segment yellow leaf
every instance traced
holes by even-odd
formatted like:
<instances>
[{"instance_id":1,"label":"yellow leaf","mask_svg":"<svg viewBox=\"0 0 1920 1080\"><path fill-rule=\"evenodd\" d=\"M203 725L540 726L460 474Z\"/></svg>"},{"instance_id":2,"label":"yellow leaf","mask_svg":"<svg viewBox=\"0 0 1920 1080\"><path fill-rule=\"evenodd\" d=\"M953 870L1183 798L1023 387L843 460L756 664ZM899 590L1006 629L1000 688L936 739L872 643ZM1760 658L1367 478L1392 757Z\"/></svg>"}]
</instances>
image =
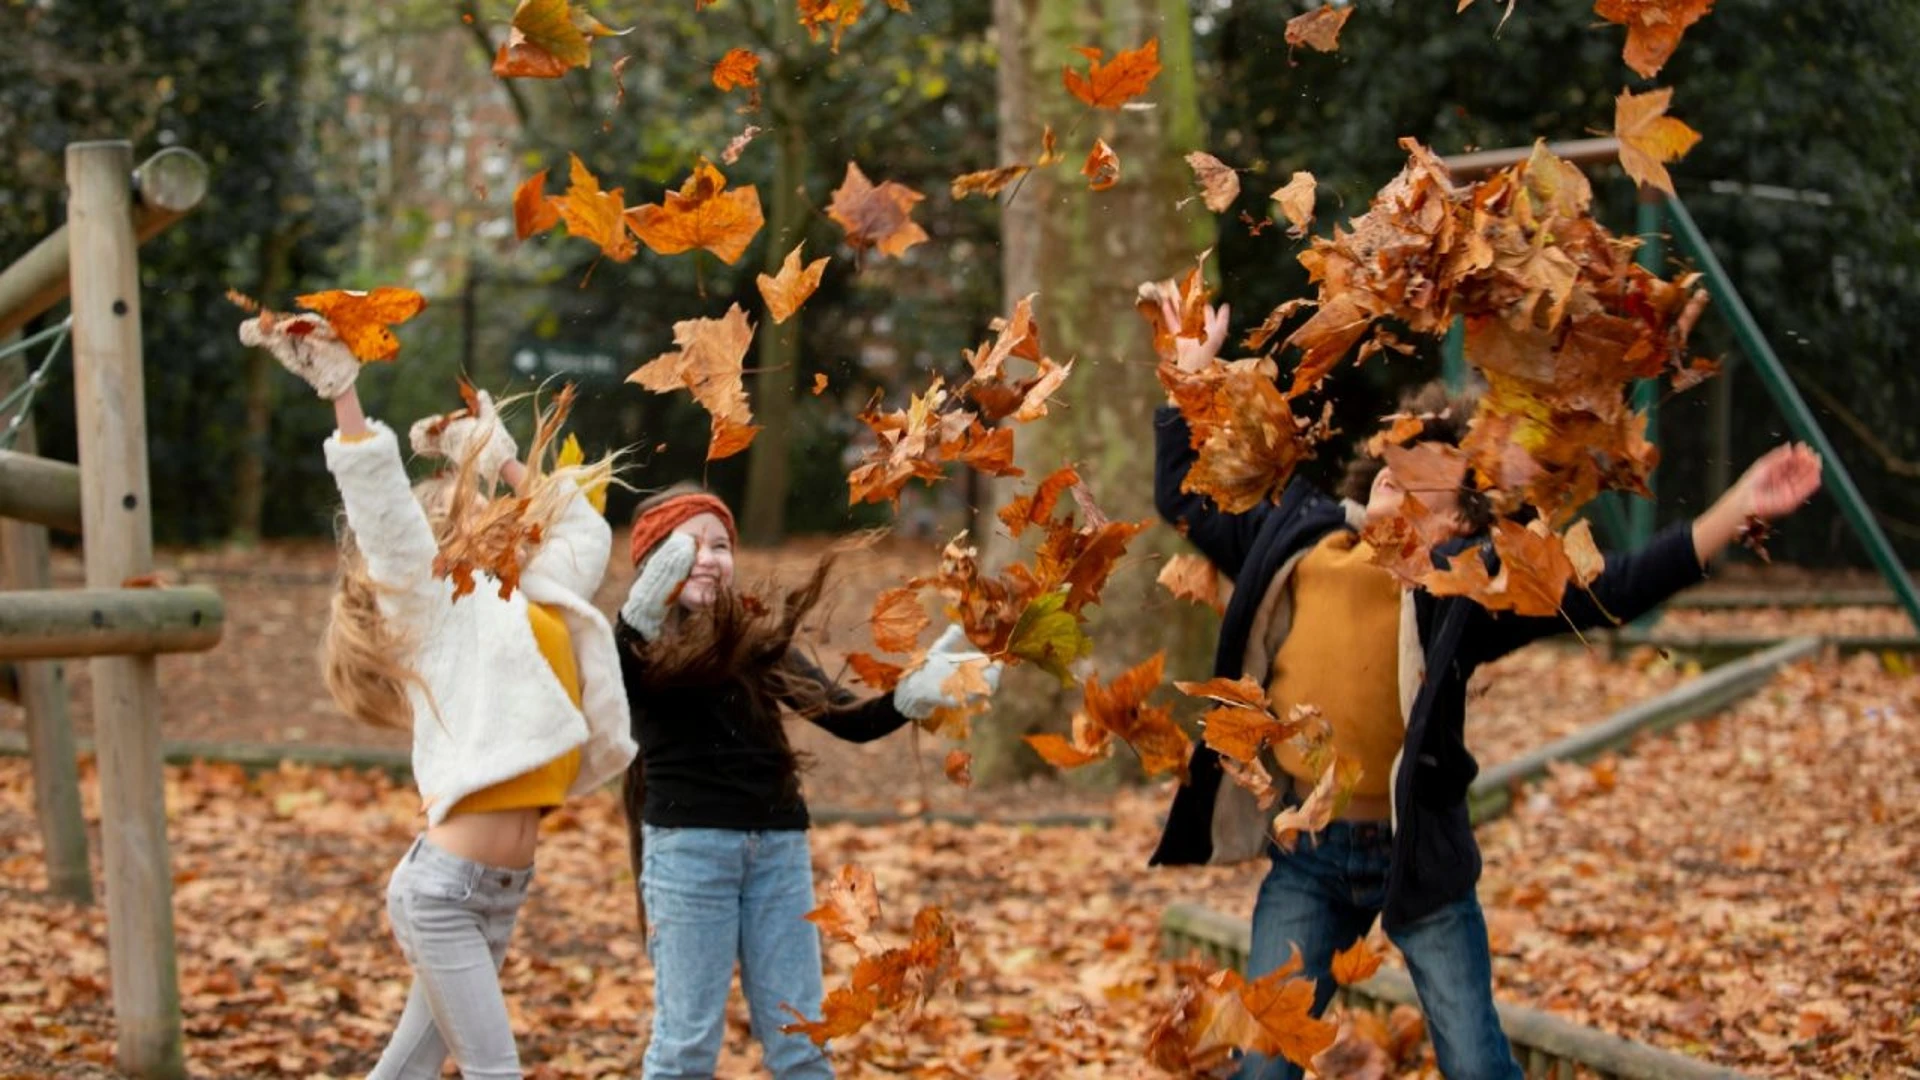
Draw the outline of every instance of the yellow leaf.
<instances>
[{"instance_id":1,"label":"yellow leaf","mask_svg":"<svg viewBox=\"0 0 1920 1080\"><path fill-rule=\"evenodd\" d=\"M1619 158L1623 167L1636 182L1673 195L1675 190L1664 163L1679 160L1699 142L1701 135L1680 120L1665 115L1673 94L1670 87L1638 95L1624 89L1616 99L1615 134L1620 142Z\"/></svg>"}]
</instances>

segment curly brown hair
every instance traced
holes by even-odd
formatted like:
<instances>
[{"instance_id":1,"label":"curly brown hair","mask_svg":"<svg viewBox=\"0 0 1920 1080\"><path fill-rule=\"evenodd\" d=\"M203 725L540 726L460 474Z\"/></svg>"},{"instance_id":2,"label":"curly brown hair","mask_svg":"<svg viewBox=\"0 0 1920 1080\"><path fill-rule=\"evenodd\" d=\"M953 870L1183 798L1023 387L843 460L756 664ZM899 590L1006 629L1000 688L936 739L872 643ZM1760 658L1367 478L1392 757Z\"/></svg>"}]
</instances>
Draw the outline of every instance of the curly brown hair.
<instances>
[{"instance_id":1,"label":"curly brown hair","mask_svg":"<svg viewBox=\"0 0 1920 1080\"><path fill-rule=\"evenodd\" d=\"M1452 390L1443 381L1435 380L1408 391L1399 401L1399 413L1421 417L1424 425L1419 433L1401 442L1402 447L1418 442L1437 442L1458 448L1466 439L1479 399L1478 393ZM1339 496L1365 505L1369 497L1374 480L1384 466L1384 462L1361 447L1348 462L1339 487ZM1457 494L1458 513L1469 533L1476 534L1489 529L1496 515L1486 494L1474 485L1470 471L1468 481Z\"/></svg>"}]
</instances>

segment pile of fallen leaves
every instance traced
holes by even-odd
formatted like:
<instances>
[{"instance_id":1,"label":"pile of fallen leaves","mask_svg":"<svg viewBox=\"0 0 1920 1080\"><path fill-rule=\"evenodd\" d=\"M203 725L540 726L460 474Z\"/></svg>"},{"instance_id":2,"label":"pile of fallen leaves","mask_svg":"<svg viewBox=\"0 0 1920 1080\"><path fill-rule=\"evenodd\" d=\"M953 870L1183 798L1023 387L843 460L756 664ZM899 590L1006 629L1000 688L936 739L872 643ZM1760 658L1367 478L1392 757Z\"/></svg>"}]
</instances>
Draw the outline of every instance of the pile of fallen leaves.
<instances>
[{"instance_id":1,"label":"pile of fallen leaves","mask_svg":"<svg viewBox=\"0 0 1920 1080\"><path fill-rule=\"evenodd\" d=\"M1692 635L1776 636L1782 639L1801 635L1910 637L1918 633L1903 608L1891 605L1834 607L1768 607L1737 609L1669 608L1656 626L1657 632Z\"/></svg>"},{"instance_id":2,"label":"pile of fallen leaves","mask_svg":"<svg viewBox=\"0 0 1920 1080\"><path fill-rule=\"evenodd\" d=\"M1762 1075L1895 1075L1920 1066L1920 1037L1907 988L1920 978L1920 940L1906 916L1920 900L1920 789L1909 764L1920 751L1920 684L1869 656L1797 667L1727 715L1644 741L1632 755L1565 769L1481 833L1499 996ZM820 898L829 907L843 866L871 873L874 899L866 926L827 947L829 988L848 986L865 958L943 935L914 933L914 913L936 906L953 940L935 989L831 1044L841 1075L942 1077L1147 1076L1150 1033L1222 992L1247 1000L1243 985L1158 956L1157 922L1167 903L1189 899L1245 914L1263 867L1146 870L1167 791L1123 794L1111 830L922 824L817 827L813 837ZM384 923L384 880L416 828L414 794L376 775L290 768L249 779L234 768L199 766L167 771L181 977L191 1067L212 1076L353 1076L370 1068L405 999L407 971ZM603 792L548 818L537 880L502 976L530 1076L627 1076L637 1069L650 1016L651 977L634 924L630 874L616 798ZM104 1077L112 1052L103 913L47 902L24 760L0 761L0 927L11 945L0 960L0 1072ZM1357 1075L1333 1062L1401 1062L1371 1075L1417 1075L1421 1051L1393 1057L1418 1031L1407 1017L1347 1017L1327 1075ZM740 1075L758 1059L736 994L720 1074ZM1399 963L1376 930L1371 947Z\"/></svg>"}]
</instances>

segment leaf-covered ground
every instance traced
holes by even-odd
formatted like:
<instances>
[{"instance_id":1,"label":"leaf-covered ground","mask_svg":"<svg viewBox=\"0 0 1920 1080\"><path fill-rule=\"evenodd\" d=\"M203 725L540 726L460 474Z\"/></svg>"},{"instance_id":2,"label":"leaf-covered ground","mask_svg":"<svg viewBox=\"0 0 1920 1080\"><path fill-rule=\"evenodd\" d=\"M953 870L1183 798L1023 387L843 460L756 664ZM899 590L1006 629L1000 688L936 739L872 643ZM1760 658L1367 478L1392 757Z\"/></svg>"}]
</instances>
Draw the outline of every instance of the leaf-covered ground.
<instances>
[{"instance_id":1,"label":"leaf-covered ground","mask_svg":"<svg viewBox=\"0 0 1920 1080\"><path fill-rule=\"evenodd\" d=\"M1895 1076L1920 1066L1920 939L1909 914L1919 906L1920 683L1864 658L1799 667L1724 717L1643 742L1632 755L1565 772L1482 832L1500 994L1618 1032L1769 1075ZM908 1025L885 1020L836 1046L844 1076L1147 1076L1140 1054L1151 1025L1175 991L1176 972L1156 955L1156 922L1167 903L1192 899L1238 913L1249 908L1258 870L1148 871L1143 867L1165 792L1143 790L1112 799L1112 830L923 824L820 827L813 838L819 876L854 862L874 872L883 904L882 937L895 944L921 904L940 904L963 921L961 986ZM369 1067L403 1000L406 972L384 925L382 885L413 829L413 796L375 775L292 768L251 779L226 766L169 770L180 966L192 1064L201 1075L353 1076ZM615 800L602 793L550 818L537 883L504 977L533 1076L629 1076L642 1050L650 977L640 951ZM0 761L0 934L10 943L0 963L0 1073L95 1076L111 1055L103 913L56 906L38 895L44 884L25 762ZM737 1001L722 1075L746 1072L753 1056ZM852 954L830 952L829 986L846 977Z\"/></svg>"},{"instance_id":2,"label":"leaf-covered ground","mask_svg":"<svg viewBox=\"0 0 1920 1080\"><path fill-rule=\"evenodd\" d=\"M1791 636L1807 634L1913 636L1917 631L1902 607L1884 605L1816 608L1770 607L1747 609L1675 609L1663 616L1657 628L1661 632L1679 634L1719 634Z\"/></svg>"}]
</instances>

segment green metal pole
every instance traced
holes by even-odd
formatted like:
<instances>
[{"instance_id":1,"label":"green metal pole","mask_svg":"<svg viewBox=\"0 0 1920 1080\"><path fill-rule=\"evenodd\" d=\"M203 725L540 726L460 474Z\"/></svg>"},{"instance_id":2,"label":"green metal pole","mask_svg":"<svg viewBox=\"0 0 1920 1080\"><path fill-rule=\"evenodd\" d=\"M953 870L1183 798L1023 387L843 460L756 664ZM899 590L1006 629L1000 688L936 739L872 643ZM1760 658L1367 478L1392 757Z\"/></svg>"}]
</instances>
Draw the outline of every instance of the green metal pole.
<instances>
[{"instance_id":1,"label":"green metal pole","mask_svg":"<svg viewBox=\"0 0 1920 1080\"><path fill-rule=\"evenodd\" d=\"M1456 316L1442 342L1443 356L1442 378L1449 391L1457 392L1464 388L1468 374L1464 343L1464 320Z\"/></svg>"},{"instance_id":2,"label":"green metal pole","mask_svg":"<svg viewBox=\"0 0 1920 1080\"><path fill-rule=\"evenodd\" d=\"M1822 456L1825 485L1874 563L1892 587L1916 629L1920 631L1920 594L1841 460L1686 208L1676 197L1667 201L1666 212L1676 240L1701 269L1714 303L1731 324L1741 346L1796 435Z\"/></svg>"},{"instance_id":3,"label":"green metal pole","mask_svg":"<svg viewBox=\"0 0 1920 1080\"><path fill-rule=\"evenodd\" d=\"M1663 196L1656 190L1643 188L1637 205L1636 228L1641 244L1635 260L1643 268L1656 275L1663 274L1665 259ZM1625 499L1630 549L1636 550L1650 542L1654 533L1656 513L1656 498L1651 494L1645 498ZM1633 405L1647 416L1646 438L1658 446L1658 383L1653 378L1637 381L1633 393ZM1649 476L1649 492L1657 492L1656 479Z\"/></svg>"}]
</instances>

